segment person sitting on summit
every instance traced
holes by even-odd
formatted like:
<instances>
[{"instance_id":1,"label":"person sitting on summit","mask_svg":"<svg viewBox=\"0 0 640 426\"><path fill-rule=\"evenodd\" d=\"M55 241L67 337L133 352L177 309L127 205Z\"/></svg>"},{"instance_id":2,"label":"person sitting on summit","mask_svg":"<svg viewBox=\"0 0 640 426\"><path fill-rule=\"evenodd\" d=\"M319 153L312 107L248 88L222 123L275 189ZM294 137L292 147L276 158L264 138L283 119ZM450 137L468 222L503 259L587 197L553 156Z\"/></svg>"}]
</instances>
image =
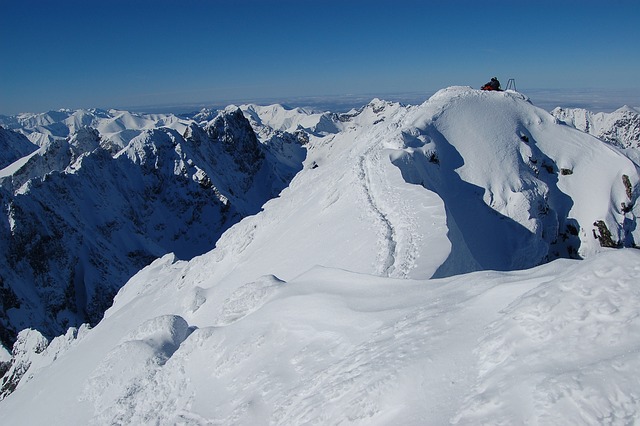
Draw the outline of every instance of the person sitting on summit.
<instances>
[{"instance_id":1,"label":"person sitting on summit","mask_svg":"<svg viewBox=\"0 0 640 426\"><path fill-rule=\"evenodd\" d=\"M492 77L490 81L490 82L487 83L480 89L485 90L495 91L499 91L503 90L500 87L500 83L496 77Z\"/></svg>"}]
</instances>

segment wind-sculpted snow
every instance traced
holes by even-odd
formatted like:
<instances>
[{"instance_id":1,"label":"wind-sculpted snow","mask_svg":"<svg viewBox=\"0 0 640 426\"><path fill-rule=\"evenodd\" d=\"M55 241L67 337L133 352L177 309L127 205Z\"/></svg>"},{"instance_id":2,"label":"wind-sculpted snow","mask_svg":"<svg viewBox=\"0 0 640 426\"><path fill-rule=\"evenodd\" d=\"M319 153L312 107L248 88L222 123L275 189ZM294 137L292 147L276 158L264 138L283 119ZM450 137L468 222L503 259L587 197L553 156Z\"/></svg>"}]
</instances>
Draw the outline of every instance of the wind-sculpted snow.
<instances>
[{"instance_id":1,"label":"wind-sculpted snow","mask_svg":"<svg viewBox=\"0 0 640 426\"><path fill-rule=\"evenodd\" d=\"M406 118L410 125L402 133L407 146L403 153L395 154L394 163L400 167L407 181L421 185L439 194L445 203L452 253L436 274L443 275L478 269L513 269L531 267L554 258L587 256L598 250L602 240L593 239L595 221L602 220L613 234L616 245L625 245L639 236L624 223L628 220L635 222L638 211L635 189L625 193L624 181L626 175L632 188L637 188L638 173L635 165L621 154L598 142L558 124L549 114L528 104L522 95L509 92L477 92L458 87L440 91Z\"/></svg>"},{"instance_id":2,"label":"wind-sculpted snow","mask_svg":"<svg viewBox=\"0 0 640 426\"><path fill-rule=\"evenodd\" d=\"M150 266L124 288L137 294L116 301L115 310L54 362L0 403L0 411L6 421L33 424L338 424L491 424L632 422L640 417L640 407L634 396L639 360L636 348L640 325L636 311L638 293L632 284L640 280L639 252L632 250L604 252L584 261L559 260L532 270L516 272L480 272L432 281L397 280L318 267L286 283L270 277L239 287L224 299L220 283L209 289L209 297L197 311L176 315L190 293L192 279L199 277L197 268L165 259ZM30 393L39 391L38 410L31 409ZM218 315L227 309L233 320L221 322Z\"/></svg>"},{"instance_id":3,"label":"wind-sculpted snow","mask_svg":"<svg viewBox=\"0 0 640 426\"><path fill-rule=\"evenodd\" d=\"M258 279L258 280L244 285L235 290L223 303L220 316L213 322L218 325L227 325L241 319L260 308L267 301L283 282L276 277L272 276L266 276Z\"/></svg>"},{"instance_id":4,"label":"wind-sculpted snow","mask_svg":"<svg viewBox=\"0 0 640 426\"><path fill-rule=\"evenodd\" d=\"M543 284L513 301L488 328L476 351L478 358L478 378L456 420L456 424L515 424L526 418L535 419L541 424L632 424L640 420L640 396L638 392L640 321L637 311L640 301L640 290L637 285L640 269L635 255L623 260L627 264L623 265L611 253L585 262L589 267L571 268L571 272Z\"/></svg>"},{"instance_id":5,"label":"wind-sculpted snow","mask_svg":"<svg viewBox=\"0 0 640 426\"><path fill-rule=\"evenodd\" d=\"M131 404L130 399L138 393L139 389L153 386L153 379L158 370L170 359L190 333L188 325L184 319L178 316L170 315L165 315L148 320L139 326L124 337L122 342L112 349L91 374L86 383L82 399L92 401L95 411L93 422L97 424L121 424L131 422L130 413L126 411L127 404ZM114 407L119 408L114 413Z\"/></svg>"}]
</instances>

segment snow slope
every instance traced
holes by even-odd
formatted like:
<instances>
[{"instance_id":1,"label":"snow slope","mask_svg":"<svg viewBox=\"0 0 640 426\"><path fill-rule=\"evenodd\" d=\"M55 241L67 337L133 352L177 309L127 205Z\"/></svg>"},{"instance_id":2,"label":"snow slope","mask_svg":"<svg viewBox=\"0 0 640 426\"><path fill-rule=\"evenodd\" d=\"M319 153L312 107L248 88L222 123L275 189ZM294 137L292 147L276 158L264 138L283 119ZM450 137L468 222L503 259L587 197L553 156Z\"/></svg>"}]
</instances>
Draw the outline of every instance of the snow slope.
<instances>
[{"instance_id":1,"label":"snow slope","mask_svg":"<svg viewBox=\"0 0 640 426\"><path fill-rule=\"evenodd\" d=\"M287 280L317 264L377 275L410 278L451 275L481 269L511 270L535 266L556 257L586 257L602 249L594 223L602 220L616 244L634 244L638 231L629 223L635 223L638 175L635 165L621 154L586 134L558 124L548 113L531 105L519 94L481 92L466 88L449 88L438 93L423 105L411 107L375 100L355 115L342 117L340 132L310 139L305 168L279 198L268 203L260 216L248 218L219 240L213 279L221 280L240 263L250 262L254 268ZM622 175L627 175L633 190L628 198ZM243 240L241 247L226 242Z\"/></svg>"},{"instance_id":2,"label":"snow slope","mask_svg":"<svg viewBox=\"0 0 640 426\"><path fill-rule=\"evenodd\" d=\"M41 368L28 371L33 377L0 403L0 411L7 424L249 424L448 424L624 424L640 418L640 404L636 396L640 358L637 351L640 323L635 313L640 297L636 284L640 278L638 251L605 252L584 261L559 260L532 270L516 272L480 272L430 281L398 280L318 267L288 282L267 275L242 285L223 300L216 287L193 286L188 265L168 257L159 260L129 282L104 321L63 349L58 344L37 359ZM33 409L32 394L38 392L38 409Z\"/></svg>"},{"instance_id":3,"label":"snow slope","mask_svg":"<svg viewBox=\"0 0 640 426\"><path fill-rule=\"evenodd\" d=\"M419 149L418 153L409 146L394 162L400 166L408 180L436 191L444 200L448 210L449 234L454 244L454 252L442 269L460 271L456 257L468 263L471 256L481 268L508 269L527 267L555 257L587 256L599 250L599 240L593 238L595 221L603 221L612 234L615 243L633 245L629 240L638 238L637 233L630 237L627 220L635 222L638 211L637 206L627 212L637 199L638 172L636 166L619 152L570 128L560 125L546 112L533 106L521 95L514 92L479 92L461 88L451 88L437 93L409 117L410 125L403 132L403 137ZM437 156L439 169L434 173L434 167L425 167L425 149L429 156ZM467 270L478 269L472 265L466 265ZM504 216L498 222L495 212ZM625 180L630 183L632 188L626 189ZM460 257L456 253L456 244L460 249Z\"/></svg>"},{"instance_id":4,"label":"snow slope","mask_svg":"<svg viewBox=\"0 0 640 426\"><path fill-rule=\"evenodd\" d=\"M361 109L334 118L335 132L309 133L304 166L280 196L267 202L259 214L246 218L224 233L212 251L184 262L169 253L138 273L118 292L113 305L95 328L58 338L47 349L22 358L31 363L14 393L0 402L0 416L10 424L412 424L630 423L640 418L638 398L638 288L640 251L632 249L613 250L602 245L635 245L639 175L634 163L612 147L555 119L516 92L483 92L460 86L439 91L421 106L406 106L376 99ZM38 334L23 332L24 349L40 341ZM38 394L38 410L33 410L33 395ZM263 127L270 123L257 113Z\"/></svg>"}]
</instances>

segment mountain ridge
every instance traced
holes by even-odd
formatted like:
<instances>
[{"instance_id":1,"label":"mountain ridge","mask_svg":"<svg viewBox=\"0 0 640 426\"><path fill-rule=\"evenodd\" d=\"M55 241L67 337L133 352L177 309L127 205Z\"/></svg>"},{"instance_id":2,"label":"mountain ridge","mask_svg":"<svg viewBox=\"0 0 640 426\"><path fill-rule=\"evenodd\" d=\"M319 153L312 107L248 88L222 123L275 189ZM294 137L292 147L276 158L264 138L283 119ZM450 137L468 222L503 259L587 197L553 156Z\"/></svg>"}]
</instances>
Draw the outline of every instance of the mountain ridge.
<instances>
[{"instance_id":1,"label":"mountain ridge","mask_svg":"<svg viewBox=\"0 0 640 426\"><path fill-rule=\"evenodd\" d=\"M27 374L0 406L7 419L37 423L57 407L56 424L158 422L163 423L336 423L346 420L370 424L444 422L464 424L523 423L546 418L589 421L626 416L610 386L629 392L634 386L605 364L615 358L623 371L637 371L638 355L628 354L640 327L632 313L639 294L632 283L638 278L638 250L613 250L606 246L635 247L637 234L639 167L621 151L559 121L516 92L482 92L465 87L443 88L423 104L408 106L376 99L359 109L341 115L294 119L278 108L239 108L257 129L256 136L279 147L267 155L301 159L301 168L279 195L223 233L212 250L187 261L168 253L135 275L120 289L102 321L91 330L77 330L53 340L50 351L28 352L42 340L36 333L24 331L16 351ZM192 124L186 134L196 146L208 131ZM313 129L322 117L330 117L337 131ZM575 369L558 375L556 359L568 359ZM305 158L281 148L304 141ZM30 410L30 394L39 392L42 411ZM598 395L598 409L586 407L587 395ZM640 408L629 401L630 416L640 416ZM574 350L589 346L589 354Z\"/></svg>"},{"instance_id":2,"label":"mountain ridge","mask_svg":"<svg viewBox=\"0 0 640 426\"><path fill-rule=\"evenodd\" d=\"M640 148L640 112L636 109L626 105L610 113L604 112L594 113L585 109L577 108L564 108L558 107L552 110L550 113L563 122L587 133L594 135L600 139L622 148Z\"/></svg>"},{"instance_id":3,"label":"mountain ridge","mask_svg":"<svg viewBox=\"0 0 640 426\"><path fill-rule=\"evenodd\" d=\"M12 334L26 327L36 327L49 336L60 334L70 326L80 326L83 322L96 323L121 285L140 268L171 250L183 258L190 258L211 249L222 232L245 215L257 213L266 199L276 195L292 176L297 166L294 161L286 165L279 165L267 146L259 143L249 124L239 111L219 114L197 135L185 133L186 137L169 127L143 130L119 150L114 150L110 140L103 139L97 129L81 128L66 139L55 139L45 144L26 161L1 180L3 211L7 211L7 227L3 228L2 273L2 288L11 296L2 310L2 343L8 346L13 342Z\"/></svg>"}]
</instances>

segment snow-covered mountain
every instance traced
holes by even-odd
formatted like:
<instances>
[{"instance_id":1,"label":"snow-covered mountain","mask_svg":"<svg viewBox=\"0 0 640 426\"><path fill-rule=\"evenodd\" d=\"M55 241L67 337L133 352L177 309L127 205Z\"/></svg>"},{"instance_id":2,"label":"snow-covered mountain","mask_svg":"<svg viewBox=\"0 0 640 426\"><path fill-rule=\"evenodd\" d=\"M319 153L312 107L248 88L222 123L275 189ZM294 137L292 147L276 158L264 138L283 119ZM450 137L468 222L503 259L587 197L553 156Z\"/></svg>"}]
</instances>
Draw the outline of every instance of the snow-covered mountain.
<instances>
[{"instance_id":1,"label":"snow-covered mountain","mask_svg":"<svg viewBox=\"0 0 640 426\"><path fill-rule=\"evenodd\" d=\"M437 93L421 105L409 106L377 100L344 115L318 114L279 107L240 107L262 139L276 145L274 159L297 158L282 148L306 142L302 168L279 196L265 203L259 213L245 218L222 234L214 249L187 262L169 253L137 273L118 293L102 321L92 329L72 329L48 343L38 331L20 332L5 379L6 389L17 385L9 379L23 376L15 391L0 403L0 416L10 424L419 424L628 423L640 418L637 340L640 336L638 250L610 248L634 247L640 236L637 229L639 168L616 148L561 122L516 92L485 92L453 86ZM198 147L207 134L230 152L237 150L220 135L221 123L188 126L185 139ZM118 156L141 162L150 152L135 148L133 141ZM254 161L235 162L236 172L252 170ZM251 144L236 148L253 156ZM169 129L154 131L178 137Z\"/></svg>"},{"instance_id":2,"label":"snow-covered mountain","mask_svg":"<svg viewBox=\"0 0 640 426\"><path fill-rule=\"evenodd\" d=\"M38 150L17 160L0 171L0 199L3 215L0 248L0 280L3 295L0 313L0 336L4 345L10 348L18 331L25 328L36 328L49 337L61 334L70 326L98 322L121 286L136 272L156 258L173 251L180 259L189 259L212 249L222 232L246 215L257 213L265 201L277 195L299 169L304 158L304 149L295 139L273 148L260 142L240 110L229 108L201 126L190 122L182 135L170 126L144 130L120 149L95 129L82 126L65 139L59 138L47 141ZM19 134L13 133L15 140L22 140Z\"/></svg>"},{"instance_id":3,"label":"snow-covered mountain","mask_svg":"<svg viewBox=\"0 0 640 426\"><path fill-rule=\"evenodd\" d=\"M625 106L611 113L601 112L596 113L580 108L564 108L558 107L551 111L552 115L564 122L578 129L593 135L603 140L611 143L623 148L640 148L640 113L637 109Z\"/></svg>"},{"instance_id":4,"label":"snow-covered mountain","mask_svg":"<svg viewBox=\"0 0 640 426\"><path fill-rule=\"evenodd\" d=\"M41 146L48 142L68 138L83 127L90 127L98 130L102 138L122 147L145 130L149 130L161 127L167 127L172 128L182 133L186 126L186 122L173 114L142 114L112 109L107 111L99 109L79 110L62 109L43 113L25 113L14 116L0 116L0 124L8 129L17 131L28 137L31 142ZM209 118L214 119L215 115Z\"/></svg>"},{"instance_id":5,"label":"snow-covered mountain","mask_svg":"<svg viewBox=\"0 0 640 426\"><path fill-rule=\"evenodd\" d=\"M259 134L271 132L285 132L293 134L300 131L319 136L340 132L339 116L333 113L327 112L320 113L300 108L289 109L281 105L260 106L256 105L242 105L241 109L249 120L254 128L259 129Z\"/></svg>"}]
</instances>

